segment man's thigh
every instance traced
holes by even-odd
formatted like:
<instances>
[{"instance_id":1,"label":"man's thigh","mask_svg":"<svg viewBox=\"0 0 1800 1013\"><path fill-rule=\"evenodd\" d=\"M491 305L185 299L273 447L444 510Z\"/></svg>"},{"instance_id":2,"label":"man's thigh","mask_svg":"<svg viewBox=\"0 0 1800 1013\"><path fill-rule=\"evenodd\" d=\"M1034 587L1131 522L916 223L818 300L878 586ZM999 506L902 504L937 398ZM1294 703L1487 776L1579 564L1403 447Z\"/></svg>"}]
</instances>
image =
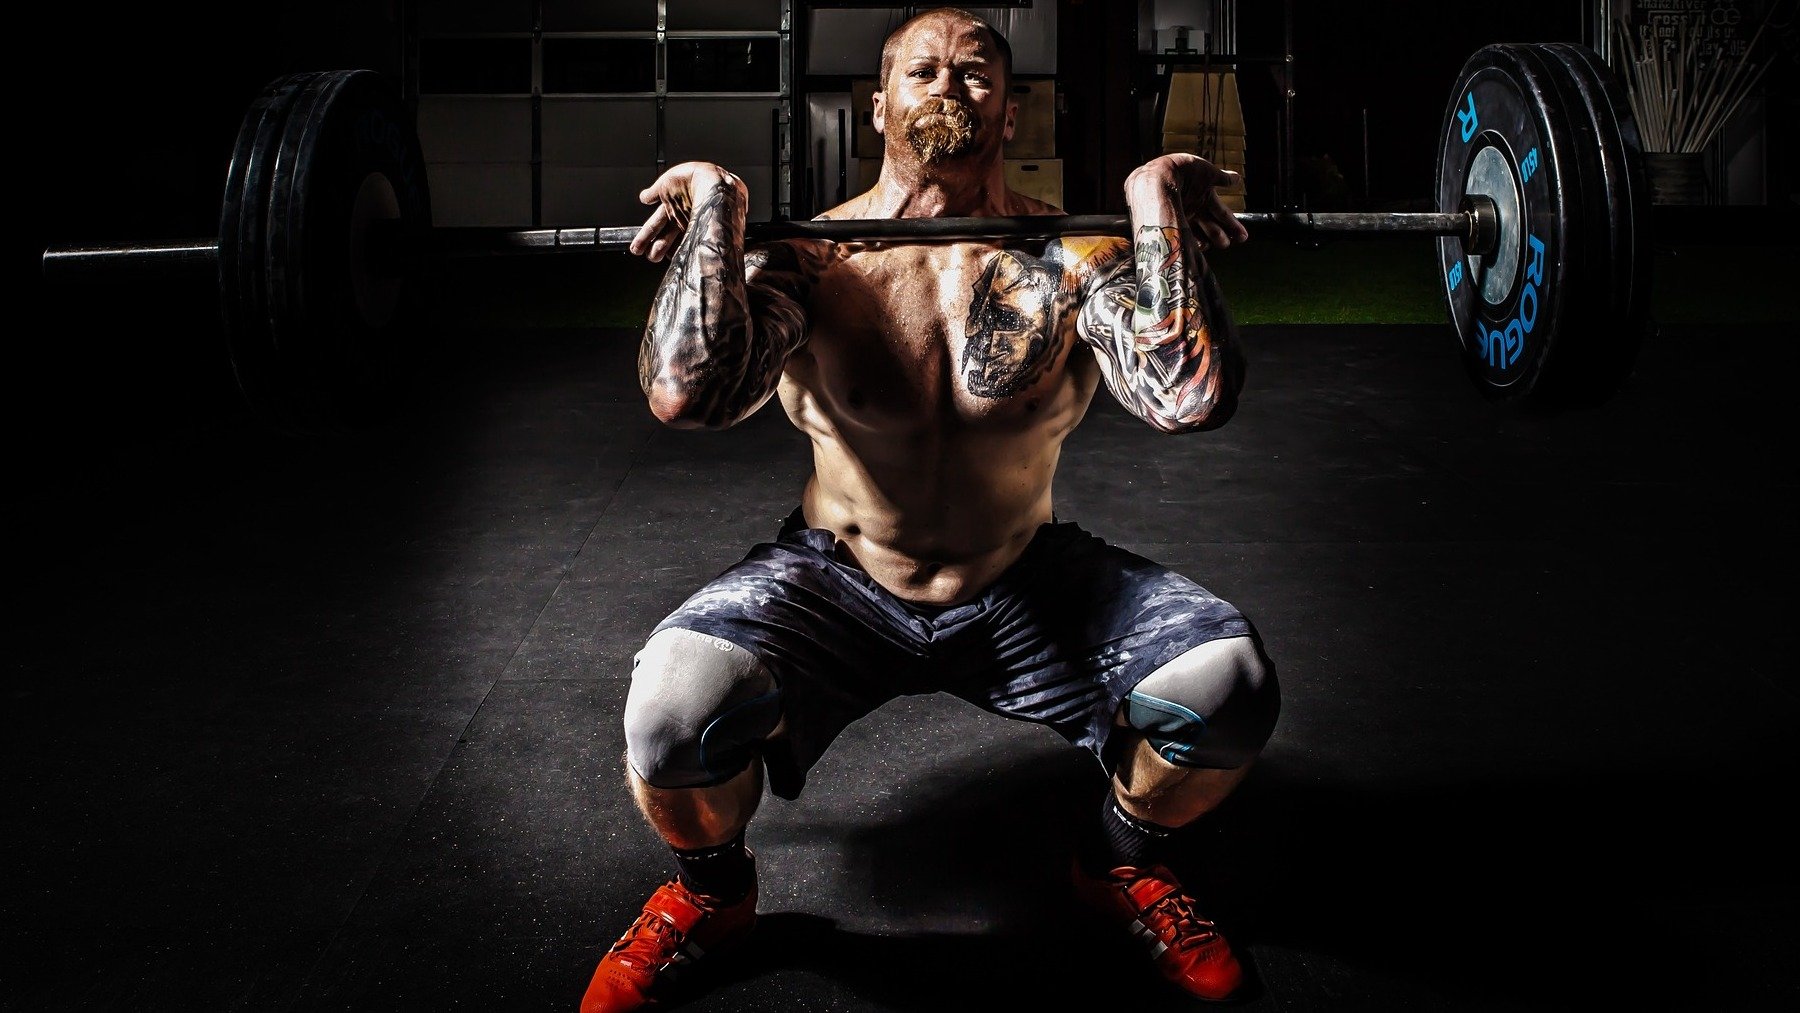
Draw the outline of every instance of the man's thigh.
<instances>
[{"instance_id":1,"label":"man's thigh","mask_svg":"<svg viewBox=\"0 0 1800 1013\"><path fill-rule=\"evenodd\" d=\"M1106 762L1106 744L1115 729L1114 717L1130 692L1149 675L1199 645L1227 638L1253 635L1252 626L1239 610L1190 578L1068 525L1057 525L1065 529L1034 564L996 588L996 606L990 610L990 656L973 665L954 691L979 706L1003 715L1048 725Z\"/></svg>"},{"instance_id":2,"label":"man's thigh","mask_svg":"<svg viewBox=\"0 0 1800 1013\"><path fill-rule=\"evenodd\" d=\"M896 696L918 691L919 655L890 629L886 614L852 569L803 541L760 543L741 561L704 586L656 626L654 633L680 628L724 640L752 654L774 679L779 696L782 728L764 751L772 791L785 798L797 797L808 771L845 726Z\"/></svg>"}]
</instances>

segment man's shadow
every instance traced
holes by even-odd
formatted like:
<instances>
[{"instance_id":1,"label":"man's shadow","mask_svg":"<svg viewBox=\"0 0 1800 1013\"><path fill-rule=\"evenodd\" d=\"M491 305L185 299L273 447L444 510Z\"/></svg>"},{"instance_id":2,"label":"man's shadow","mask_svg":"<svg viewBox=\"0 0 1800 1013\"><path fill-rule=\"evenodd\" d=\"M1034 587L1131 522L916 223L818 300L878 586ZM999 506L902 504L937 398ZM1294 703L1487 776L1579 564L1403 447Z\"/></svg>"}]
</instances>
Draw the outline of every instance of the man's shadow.
<instances>
[{"instance_id":1,"label":"man's shadow","mask_svg":"<svg viewBox=\"0 0 1800 1013\"><path fill-rule=\"evenodd\" d=\"M1267 757L1236 794L1198 827L1177 834L1170 862L1233 942L1249 975L1240 1003L1255 1004L1277 980L1314 997L1323 988L1354 1008L1379 1006L1382 995L1462 1008L1543 1009L1546 1003L1733 1009L1774 985L1732 979L1731 934L1683 935L1668 906L1704 902L1718 890L1777 888L1776 902L1792 902L1790 863L1770 839L1751 845L1731 822L1735 813L1766 810L1776 786L1751 779L1689 811L1679 826L1668 820L1667 794L1702 795L1649 775L1638 781L1492 781L1387 789L1334 781ZM1181 1008L1185 999L1157 976L1137 941L1086 914L1073 897L1069 871L1077 830L1097 810L1103 783L1089 756L1073 752L1029 757L973 781L896 785L904 816L853 831L840 841L845 869L866 870L866 881L840 888L876 910L934 914L933 925L968 921L971 930L878 934L840 929L832 919L797 911L767 913L749 942L720 958L690 996L788 968L831 979L873 1003L899 1009ZM1671 943L1679 948L1679 973L1671 973Z\"/></svg>"}]
</instances>

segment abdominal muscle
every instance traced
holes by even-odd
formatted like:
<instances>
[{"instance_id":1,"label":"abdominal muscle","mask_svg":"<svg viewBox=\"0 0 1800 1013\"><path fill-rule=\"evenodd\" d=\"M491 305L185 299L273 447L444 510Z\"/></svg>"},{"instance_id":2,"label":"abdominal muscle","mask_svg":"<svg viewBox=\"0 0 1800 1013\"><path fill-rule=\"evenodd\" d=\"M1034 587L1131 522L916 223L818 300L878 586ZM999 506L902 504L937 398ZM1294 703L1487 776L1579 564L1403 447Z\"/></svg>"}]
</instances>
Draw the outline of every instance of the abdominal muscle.
<instances>
[{"instance_id":1,"label":"abdominal muscle","mask_svg":"<svg viewBox=\"0 0 1800 1013\"><path fill-rule=\"evenodd\" d=\"M921 604L954 605L974 598L1018 558L1042 524L1052 521L1052 484L1064 437L1083 416L1096 384L1093 375L1060 373L1038 388L1044 404L1027 419L949 419L871 426L829 411L830 397L820 397L789 375L782 383L781 396L792 422L813 440L814 468L803 493L802 506L808 527L831 530L837 536L839 557L861 568L898 598Z\"/></svg>"}]
</instances>

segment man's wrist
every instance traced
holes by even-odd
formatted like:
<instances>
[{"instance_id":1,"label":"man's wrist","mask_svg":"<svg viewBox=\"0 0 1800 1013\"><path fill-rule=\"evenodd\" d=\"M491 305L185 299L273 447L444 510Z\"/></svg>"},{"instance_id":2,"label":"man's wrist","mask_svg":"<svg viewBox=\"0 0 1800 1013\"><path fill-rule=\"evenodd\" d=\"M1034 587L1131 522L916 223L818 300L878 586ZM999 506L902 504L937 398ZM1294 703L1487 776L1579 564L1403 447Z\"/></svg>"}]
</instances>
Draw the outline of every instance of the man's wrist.
<instances>
[{"instance_id":1,"label":"man's wrist","mask_svg":"<svg viewBox=\"0 0 1800 1013\"><path fill-rule=\"evenodd\" d=\"M1134 179L1127 182L1125 195L1128 214L1135 227L1167 227L1179 223L1179 195L1172 180L1166 178L1152 177Z\"/></svg>"},{"instance_id":2,"label":"man's wrist","mask_svg":"<svg viewBox=\"0 0 1800 1013\"><path fill-rule=\"evenodd\" d=\"M1128 202L1128 218L1133 228L1133 232L1146 228L1165 228L1180 227L1180 216L1164 203L1147 201L1142 203Z\"/></svg>"},{"instance_id":3,"label":"man's wrist","mask_svg":"<svg viewBox=\"0 0 1800 1013\"><path fill-rule=\"evenodd\" d=\"M704 174L696 174L694 199L697 205L719 188L730 187L738 191L741 196L747 195L747 186L739 176L724 168L718 166L715 171Z\"/></svg>"}]
</instances>

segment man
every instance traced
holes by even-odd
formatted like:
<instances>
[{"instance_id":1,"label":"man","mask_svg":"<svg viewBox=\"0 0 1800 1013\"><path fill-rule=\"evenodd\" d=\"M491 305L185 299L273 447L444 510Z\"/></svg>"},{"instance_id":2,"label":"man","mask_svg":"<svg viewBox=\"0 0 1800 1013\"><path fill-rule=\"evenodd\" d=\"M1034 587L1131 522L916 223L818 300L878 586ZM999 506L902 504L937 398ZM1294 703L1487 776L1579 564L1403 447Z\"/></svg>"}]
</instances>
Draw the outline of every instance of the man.
<instances>
[{"instance_id":1,"label":"man","mask_svg":"<svg viewBox=\"0 0 1800 1013\"><path fill-rule=\"evenodd\" d=\"M898 695L947 690L992 712L1047 724L1096 755L1113 781L1074 871L1080 892L1145 941L1162 973L1193 996L1227 999L1243 976L1228 944L1157 855L1159 841L1217 806L1235 788L1271 733L1279 707L1275 676L1245 617L1195 583L1055 518L1050 491L1062 441L1080 420L1101 380L1127 410L1172 434L1218 427L1231 415L1242 377L1229 318L1199 252L1248 238L1212 190L1233 177L1190 155L1169 154L1136 169L1125 185L1134 238L1070 238L1023 250L989 242L859 244L789 241L744 251L746 187L726 169L702 162L673 166L640 196L655 207L631 250L669 264L644 335L639 372L652 412L673 427L723 428L745 419L777 393L792 422L812 439L815 470L784 527L661 622L635 660L625 717L630 787L645 817L672 849L677 870L595 969L583 1013L633 1009L652 1002L686 966L748 934L755 920L756 878L744 833L768 777L773 794L796 798L807 770L848 723ZM887 38L872 121L886 140L877 186L823 217L852 219L1057 213L1004 185L1002 146L1013 130L1009 48L993 28L962 10L942 9L915 16Z\"/></svg>"}]
</instances>

